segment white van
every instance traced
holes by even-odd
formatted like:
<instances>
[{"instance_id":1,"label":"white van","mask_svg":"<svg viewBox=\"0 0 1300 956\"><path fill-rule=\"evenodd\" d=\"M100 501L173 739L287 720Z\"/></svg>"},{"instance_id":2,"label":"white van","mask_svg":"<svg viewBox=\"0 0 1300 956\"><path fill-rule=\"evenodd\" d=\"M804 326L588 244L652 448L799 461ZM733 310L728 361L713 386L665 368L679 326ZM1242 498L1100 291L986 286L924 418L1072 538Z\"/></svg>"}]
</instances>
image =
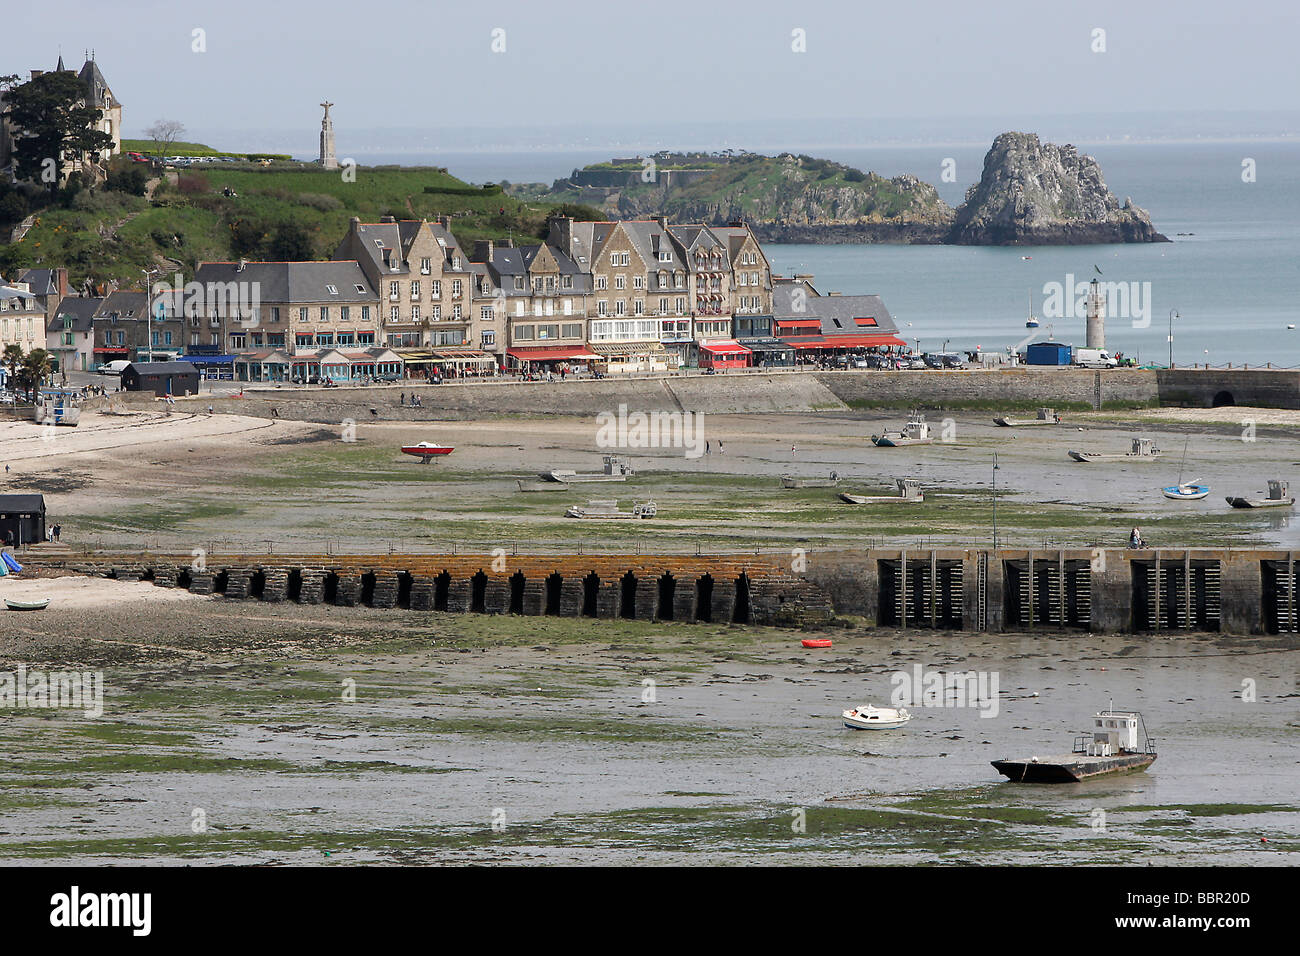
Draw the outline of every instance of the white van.
<instances>
[{"instance_id":1,"label":"white van","mask_svg":"<svg viewBox=\"0 0 1300 956\"><path fill-rule=\"evenodd\" d=\"M126 360L114 360L99 367L98 373L102 375L120 375L126 368L131 363Z\"/></svg>"},{"instance_id":2,"label":"white van","mask_svg":"<svg viewBox=\"0 0 1300 956\"><path fill-rule=\"evenodd\" d=\"M1072 363L1076 366L1091 368L1112 368L1117 366L1117 360L1109 355L1108 351L1104 349L1074 348L1072 354Z\"/></svg>"}]
</instances>

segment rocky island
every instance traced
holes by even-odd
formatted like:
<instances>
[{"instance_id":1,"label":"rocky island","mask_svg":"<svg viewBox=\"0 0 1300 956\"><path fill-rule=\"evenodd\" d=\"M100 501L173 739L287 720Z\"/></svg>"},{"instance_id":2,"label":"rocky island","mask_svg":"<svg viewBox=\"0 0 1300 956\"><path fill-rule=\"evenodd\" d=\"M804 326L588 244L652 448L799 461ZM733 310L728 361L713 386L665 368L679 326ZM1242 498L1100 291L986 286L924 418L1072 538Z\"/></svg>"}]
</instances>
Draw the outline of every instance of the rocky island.
<instances>
[{"instance_id":1,"label":"rocky island","mask_svg":"<svg viewBox=\"0 0 1300 956\"><path fill-rule=\"evenodd\" d=\"M996 245L1048 245L1169 241L1154 228L1147 213L1126 199L1122 205L1106 187L1097 161L1069 145L1042 144L1036 134L1012 132L1000 134L985 157L982 179L968 190L965 202L956 211L942 200L933 186L910 174L889 178L807 155L766 156L739 151L719 153L660 153L644 158L619 159L574 170L571 175L552 184L507 184L507 190L519 199L588 204L619 218L665 216L675 220L721 224L743 218L761 241L821 243L898 243Z\"/></svg>"},{"instance_id":2,"label":"rocky island","mask_svg":"<svg viewBox=\"0 0 1300 956\"><path fill-rule=\"evenodd\" d=\"M1099 164L1093 157L1080 154L1074 146L1041 143L1037 134L1010 132L999 135L986 155L981 180L967 191L965 202L958 208L947 243L970 245L1049 245L1170 241L1153 227L1149 215L1126 198L1122 205L1105 185Z\"/></svg>"}]
</instances>

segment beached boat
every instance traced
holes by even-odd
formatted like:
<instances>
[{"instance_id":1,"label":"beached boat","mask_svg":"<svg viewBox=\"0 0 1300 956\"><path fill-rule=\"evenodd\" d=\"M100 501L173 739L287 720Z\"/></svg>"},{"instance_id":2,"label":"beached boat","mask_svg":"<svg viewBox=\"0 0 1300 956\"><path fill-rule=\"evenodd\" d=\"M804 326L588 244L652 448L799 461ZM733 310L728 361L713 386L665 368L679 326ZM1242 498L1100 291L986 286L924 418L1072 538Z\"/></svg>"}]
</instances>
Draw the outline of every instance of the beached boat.
<instances>
[{"instance_id":1,"label":"beached boat","mask_svg":"<svg viewBox=\"0 0 1300 956\"><path fill-rule=\"evenodd\" d=\"M1069 451L1069 457L1079 462L1122 461L1154 461L1161 453L1159 449L1155 447L1153 439L1138 438L1132 440L1131 451L1122 454Z\"/></svg>"},{"instance_id":2,"label":"beached boat","mask_svg":"<svg viewBox=\"0 0 1300 956\"><path fill-rule=\"evenodd\" d=\"M827 638L806 638L801 641L802 646L806 648L822 649L832 647L833 641Z\"/></svg>"},{"instance_id":3,"label":"beached boat","mask_svg":"<svg viewBox=\"0 0 1300 956\"><path fill-rule=\"evenodd\" d=\"M825 478L783 476L781 480L784 489L837 487L839 481L839 477L836 472L832 472L829 477Z\"/></svg>"},{"instance_id":4,"label":"beached boat","mask_svg":"<svg viewBox=\"0 0 1300 956\"><path fill-rule=\"evenodd\" d=\"M995 760L990 763L1012 782L1041 783L1072 783L1103 775L1144 770L1156 759L1155 741L1147 736L1141 713L1109 710L1094 713L1092 733L1077 736L1072 753L1052 756ZM1138 739L1141 725L1142 741Z\"/></svg>"},{"instance_id":5,"label":"beached boat","mask_svg":"<svg viewBox=\"0 0 1300 956\"><path fill-rule=\"evenodd\" d=\"M844 502L857 505L872 504L919 503L924 501L924 496L919 479L895 479L898 490L898 495L872 496L857 495L841 492L839 496Z\"/></svg>"},{"instance_id":6,"label":"beached boat","mask_svg":"<svg viewBox=\"0 0 1300 956\"><path fill-rule=\"evenodd\" d=\"M554 481L532 480L525 480L519 479L517 483L520 492L530 493L545 492L558 492L567 491L569 488L568 484Z\"/></svg>"},{"instance_id":7,"label":"beached boat","mask_svg":"<svg viewBox=\"0 0 1300 956\"><path fill-rule=\"evenodd\" d=\"M1234 508L1291 507L1295 502L1295 498L1289 495L1289 489L1288 482L1280 480L1268 480L1268 486L1267 497L1259 498L1228 496L1226 500Z\"/></svg>"},{"instance_id":8,"label":"beached boat","mask_svg":"<svg viewBox=\"0 0 1300 956\"><path fill-rule=\"evenodd\" d=\"M926 422L924 414L914 412L901 430L894 432L886 431L880 435L873 435L871 441L878 447L898 447L932 443L934 439L930 435L930 425Z\"/></svg>"},{"instance_id":9,"label":"beached boat","mask_svg":"<svg viewBox=\"0 0 1300 956\"><path fill-rule=\"evenodd\" d=\"M1198 500L1206 497L1210 490L1209 486L1189 482L1162 488L1162 492L1166 498L1177 500Z\"/></svg>"},{"instance_id":10,"label":"beached boat","mask_svg":"<svg viewBox=\"0 0 1300 956\"><path fill-rule=\"evenodd\" d=\"M634 504L631 511L619 510L617 500L591 500L584 506L573 506L566 510L566 517L590 519L652 519L658 512L654 501Z\"/></svg>"},{"instance_id":11,"label":"beached boat","mask_svg":"<svg viewBox=\"0 0 1300 956\"><path fill-rule=\"evenodd\" d=\"M45 609L50 603L49 599L43 599L32 601L24 601L12 599L5 599L5 604L9 610L18 611L35 611Z\"/></svg>"},{"instance_id":12,"label":"beached boat","mask_svg":"<svg viewBox=\"0 0 1300 956\"><path fill-rule=\"evenodd\" d=\"M451 447L429 442L420 442L416 444L403 446L399 449L405 454L419 457L422 464L427 464L433 457L449 455L455 448Z\"/></svg>"},{"instance_id":13,"label":"beached boat","mask_svg":"<svg viewBox=\"0 0 1300 956\"><path fill-rule=\"evenodd\" d=\"M1054 409L1045 407L1038 410L1036 419L1015 419L1007 417L994 417L994 423L999 426L1006 427L1025 427L1043 425L1053 425L1062 423L1060 417L1056 415Z\"/></svg>"},{"instance_id":14,"label":"beached boat","mask_svg":"<svg viewBox=\"0 0 1300 956\"><path fill-rule=\"evenodd\" d=\"M883 730L899 728L911 720L911 716L906 709L880 708L867 704L841 712L845 726L851 729L868 730Z\"/></svg>"},{"instance_id":15,"label":"beached boat","mask_svg":"<svg viewBox=\"0 0 1300 956\"><path fill-rule=\"evenodd\" d=\"M571 470L556 469L539 473L539 477L546 481L565 483L592 482L624 481L635 473L627 457L616 455L605 455L603 459L603 470L598 473L583 473Z\"/></svg>"}]
</instances>

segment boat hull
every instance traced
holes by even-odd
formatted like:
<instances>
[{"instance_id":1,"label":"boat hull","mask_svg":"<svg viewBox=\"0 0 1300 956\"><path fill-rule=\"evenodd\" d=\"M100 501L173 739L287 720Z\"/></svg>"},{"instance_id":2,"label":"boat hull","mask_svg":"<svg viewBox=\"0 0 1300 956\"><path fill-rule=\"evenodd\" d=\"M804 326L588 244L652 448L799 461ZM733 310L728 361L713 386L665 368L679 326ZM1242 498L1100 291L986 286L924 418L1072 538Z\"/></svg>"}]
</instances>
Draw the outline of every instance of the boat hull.
<instances>
[{"instance_id":1,"label":"boat hull","mask_svg":"<svg viewBox=\"0 0 1300 956\"><path fill-rule=\"evenodd\" d=\"M817 488L836 487L839 479L797 478L782 477L782 486L787 489L808 488Z\"/></svg>"},{"instance_id":2,"label":"boat hull","mask_svg":"<svg viewBox=\"0 0 1300 956\"><path fill-rule=\"evenodd\" d=\"M1291 507L1296 502L1294 497L1278 499L1253 499L1241 497L1227 496L1226 501L1234 508Z\"/></svg>"},{"instance_id":3,"label":"boat hull","mask_svg":"<svg viewBox=\"0 0 1300 956\"><path fill-rule=\"evenodd\" d=\"M1203 499L1208 496L1210 489L1205 486L1188 486L1197 489L1194 491L1185 493L1179 486L1171 486L1162 489L1162 492L1166 498L1174 500L1198 500Z\"/></svg>"},{"instance_id":4,"label":"boat hull","mask_svg":"<svg viewBox=\"0 0 1300 956\"><path fill-rule=\"evenodd\" d=\"M1054 425L1059 424L1056 420L1034 419L1029 419L1023 420L1004 418L994 418L995 425L1006 427L1024 427L1046 425Z\"/></svg>"},{"instance_id":5,"label":"boat hull","mask_svg":"<svg viewBox=\"0 0 1300 956\"><path fill-rule=\"evenodd\" d=\"M402 453L420 458L421 463L427 463L431 458L448 455L454 450L452 446L428 445L424 446L416 445L414 446L404 446L400 449Z\"/></svg>"},{"instance_id":6,"label":"boat hull","mask_svg":"<svg viewBox=\"0 0 1300 956\"><path fill-rule=\"evenodd\" d=\"M593 473L581 473L559 470L540 473L539 477L547 481L563 483L623 482L627 479L627 475L609 475Z\"/></svg>"},{"instance_id":7,"label":"boat hull","mask_svg":"<svg viewBox=\"0 0 1300 956\"><path fill-rule=\"evenodd\" d=\"M1089 757L1078 753L1064 756L1043 758L1039 760L1024 759L1012 760L1004 759L991 762L992 766L1013 782L1036 783L1071 783L1106 775L1143 771L1156 760L1155 754L1123 754L1107 757Z\"/></svg>"},{"instance_id":8,"label":"boat hull","mask_svg":"<svg viewBox=\"0 0 1300 956\"><path fill-rule=\"evenodd\" d=\"M12 611L37 611L45 609L49 603L49 599L29 602L6 599L5 603L8 609Z\"/></svg>"},{"instance_id":9,"label":"boat hull","mask_svg":"<svg viewBox=\"0 0 1300 956\"><path fill-rule=\"evenodd\" d=\"M839 497L844 502L855 505L876 504L919 503L924 501L924 495L909 498L898 496L862 496L845 493L840 493Z\"/></svg>"},{"instance_id":10,"label":"boat hull","mask_svg":"<svg viewBox=\"0 0 1300 956\"><path fill-rule=\"evenodd\" d=\"M872 442L878 447L900 447L914 445L924 445L933 443L934 439L930 438L918 439L883 435L881 436L872 436Z\"/></svg>"},{"instance_id":11,"label":"boat hull","mask_svg":"<svg viewBox=\"0 0 1300 956\"><path fill-rule=\"evenodd\" d=\"M549 492L559 492L568 490L568 485L564 483L549 481L533 481L517 480L518 488L520 492L530 493Z\"/></svg>"},{"instance_id":12,"label":"boat hull","mask_svg":"<svg viewBox=\"0 0 1300 956\"><path fill-rule=\"evenodd\" d=\"M1153 461L1159 458L1158 454L1147 455L1119 454L1104 454L1081 452L1070 450L1068 455L1076 461L1086 463L1090 462L1111 461L1142 462Z\"/></svg>"}]
</instances>

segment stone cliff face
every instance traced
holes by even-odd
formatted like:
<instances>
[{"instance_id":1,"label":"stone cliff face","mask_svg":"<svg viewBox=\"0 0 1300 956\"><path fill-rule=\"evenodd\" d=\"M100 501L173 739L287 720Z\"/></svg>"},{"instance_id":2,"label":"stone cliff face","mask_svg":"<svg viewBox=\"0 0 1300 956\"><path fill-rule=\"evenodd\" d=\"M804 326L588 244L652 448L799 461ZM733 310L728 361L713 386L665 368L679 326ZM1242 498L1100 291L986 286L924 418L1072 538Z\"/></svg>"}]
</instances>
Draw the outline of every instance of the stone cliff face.
<instances>
[{"instance_id":1,"label":"stone cliff face","mask_svg":"<svg viewBox=\"0 0 1300 956\"><path fill-rule=\"evenodd\" d=\"M968 190L965 202L959 208L947 241L954 244L987 245L1081 244L1115 242L1156 242L1169 240L1156 231L1147 213L1126 199L1122 205L1106 187L1096 159L1079 153L1074 146L1042 143L1036 134L1009 132L998 136L985 158L981 181Z\"/></svg>"}]
</instances>

